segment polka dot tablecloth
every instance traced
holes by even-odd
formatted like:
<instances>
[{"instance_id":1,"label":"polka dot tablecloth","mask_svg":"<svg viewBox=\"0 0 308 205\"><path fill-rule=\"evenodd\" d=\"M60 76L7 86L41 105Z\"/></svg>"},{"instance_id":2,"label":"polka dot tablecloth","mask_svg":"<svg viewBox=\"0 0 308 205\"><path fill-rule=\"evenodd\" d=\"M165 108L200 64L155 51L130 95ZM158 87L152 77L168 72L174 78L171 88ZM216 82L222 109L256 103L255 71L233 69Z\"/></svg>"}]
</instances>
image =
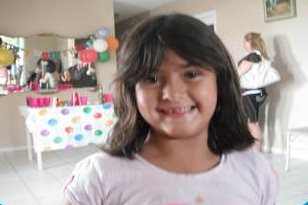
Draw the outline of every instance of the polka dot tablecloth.
<instances>
[{"instance_id":1,"label":"polka dot tablecloth","mask_svg":"<svg viewBox=\"0 0 308 205\"><path fill-rule=\"evenodd\" d=\"M30 108L30 113L26 120L26 124L33 137L33 142L35 151L43 152L44 151L62 149L66 149L94 144L102 144L106 142L109 133L116 121L112 104L104 104L102 105L81 106L67 107L45 108Z\"/></svg>"}]
</instances>

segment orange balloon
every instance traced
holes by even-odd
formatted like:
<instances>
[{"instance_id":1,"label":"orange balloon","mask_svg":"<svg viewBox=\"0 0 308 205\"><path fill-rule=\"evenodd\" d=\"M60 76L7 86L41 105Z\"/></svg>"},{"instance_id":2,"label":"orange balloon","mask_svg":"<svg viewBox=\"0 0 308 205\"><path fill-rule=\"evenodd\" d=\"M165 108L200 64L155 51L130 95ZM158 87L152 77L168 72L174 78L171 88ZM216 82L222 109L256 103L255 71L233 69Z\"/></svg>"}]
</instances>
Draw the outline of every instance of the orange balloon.
<instances>
[{"instance_id":1,"label":"orange balloon","mask_svg":"<svg viewBox=\"0 0 308 205\"><path fill-rule=\"evenodd\" d=\"M112 36L108 37L106 40L108 45L108 49L109 51L113 51L117 50L117 49L119 46L119 42L116 37Z\"/></svg>"}]
</instances>

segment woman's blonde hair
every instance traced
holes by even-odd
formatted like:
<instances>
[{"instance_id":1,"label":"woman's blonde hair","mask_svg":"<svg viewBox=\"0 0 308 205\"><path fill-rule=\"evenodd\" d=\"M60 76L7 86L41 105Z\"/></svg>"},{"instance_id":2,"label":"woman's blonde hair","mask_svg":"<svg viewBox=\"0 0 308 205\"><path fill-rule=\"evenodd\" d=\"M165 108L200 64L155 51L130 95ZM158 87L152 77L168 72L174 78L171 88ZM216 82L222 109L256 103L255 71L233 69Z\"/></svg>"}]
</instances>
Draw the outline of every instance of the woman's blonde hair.
<instances>
[{"instance_id":1,"label":"woman's blonde hair","mask_svg":"<svg viewBox=\"0 0 308 205\"><path fill-rule=\"evenodd\" d=\"M266 47L263 39L262 38L260 33L250 32L244 36L245 41L249 42L251 46L251 48L258 50L265 59L269 59L269 57L266 51Z\"/></svg>"}]
</instances>

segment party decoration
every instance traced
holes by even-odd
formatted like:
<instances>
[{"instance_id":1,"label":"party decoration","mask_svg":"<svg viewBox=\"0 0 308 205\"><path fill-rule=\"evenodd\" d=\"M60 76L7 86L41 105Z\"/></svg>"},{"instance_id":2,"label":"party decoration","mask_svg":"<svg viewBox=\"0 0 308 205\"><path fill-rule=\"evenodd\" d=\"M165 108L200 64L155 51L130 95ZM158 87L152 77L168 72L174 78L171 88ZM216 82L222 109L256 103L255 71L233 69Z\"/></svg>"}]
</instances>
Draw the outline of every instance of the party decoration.
<instances>
[{"instance_id":1,"label":"party decoration","mask_svg":"<svg viewBox=\"0 0 308 205\"><path fill-rule=\"evenodd\" d=\"M49 60L47 59L55 60L59 60L63 57L67 57L69 55L73 56L77 56L82 62L87 63L92 63L96 61L101 62L107 62L110 58L111 52L115 51L119 48L119 43L118 39L114 36L110 35L110 31L107 27L103 26L97 30L97 32L93 35L89 36L85 39L77 39L74 46L63 50L55 51L43 51L34 49L24 48L20 48L20 47L4 41L1 39L2 43L0 53L0 65L5 67L13 63L15 57L20 51L24 52L24 56L29 57L27 56L32 55L40 58L43 60Z\"/></svg>"},{"instance_id":2,"label":"party decoration","mask_svg":"<svg viewBox=\"0 0 308 205\"><path fill-rule=\"evenodd\" d=\"M82 50L79 55L80 60L84 62L88 62L88 63L96 61L97 57L97 52L93 49L88 49L86 50Z\"/></svg>"},{"instance_id":3,"label":"party decoration","mask_svg":"<svg viewBox=\"0 0 308 205\"><path fill-rule=\"evenodd\" d=\"M96 37L99 38L106 38L109 34L110 33L109 29L103 26L104 27L102 27L99 29L98 30L96 33Z\"/></svg>"},{"instance_id":4,"label":"party decoration","mask_svg":"<svg viewBox=\"0 0 308 205\"><path fill-rule=\"evenodd\" d=\"M110 55L108 51L104 51L106 52L100 52L98 55L98 61L101 62L106 62L110 59Z\"/></svg>"},{"instance_id":5,"label":"party decoration","mask_svg":"<svg viewBox=\"0 0 308 205\"><path fill-rule=\"evenodd\" d=\"M96 50L98 52L102 52L107 50L108 46L107 42L103 39L97 39L93 42L93 46L94 50Z\"/></svg>"},{"instance_id":6,"label":"party decoration","mask_svg":"<svg viewBox=\"0 0 308 205\"><path fill-rule=\"evenodd\" d=\"M5 67L12 64L14 61L14 56L9 50L1 48L0 51L0 65L4 66Z\"/></svg>"},{"instance_id":7,"label":"party decoration","mask_svg":"<svg viewBox=\"0 0 308 205\"><path fill-rule=\"evenodd\" d=\"M61 58L61 54L60 51L55 51L57 52L52 52L51 55L51 59L58 60Z\"/></svg>"},{"instance_id":8,"label":"party decoration","mask_svg":"<svg viewBox=\"0 0 308 205\"><path fill-rule=\"evenodd\" d=\"M88 41L88 44L93 45L94 41L92 35Z\"/></svg>"},{"instance_id":9,"label":"party decoration","mask_svg":"<svg viewBox=\"0 0 308 205\"><path fill-rule=\"evenodd\" d=\"M113 36L111 36L106 39L106 40L108 44L108 49L109 51L113 51L117 50L117 49L119 46L119 41Z\"/></svg>"}]
</instances>

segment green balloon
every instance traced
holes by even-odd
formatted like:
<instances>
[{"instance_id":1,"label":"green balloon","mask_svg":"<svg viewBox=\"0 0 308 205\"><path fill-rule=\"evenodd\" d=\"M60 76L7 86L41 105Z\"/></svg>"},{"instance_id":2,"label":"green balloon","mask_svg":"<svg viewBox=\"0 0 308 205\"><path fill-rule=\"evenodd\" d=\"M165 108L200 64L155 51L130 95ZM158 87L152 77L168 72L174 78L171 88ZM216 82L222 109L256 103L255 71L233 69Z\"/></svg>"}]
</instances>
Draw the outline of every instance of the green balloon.
<instances>
[{"instance_id":1,"label":"green balloon","mask_svg":"<svg viewBox=\"0 0 308 205\"><path fill-rule=\"evenodd\" d=\"M98 57L98 61L101 62L106 62L110 59L110 55L109 52L105 51L106 52L100 52Z\"/></svg>"},{"instance_id":2,"label":"green balloon","mask_svg":"<svg viewBox=\"0 0 308 205\"><path fill-rule=\"evenodd\" d=\"M93 45L94 41L93 42L93 38L90 38L88 41L89 44L92 45Z\"/></svg>"}]
</instances>

